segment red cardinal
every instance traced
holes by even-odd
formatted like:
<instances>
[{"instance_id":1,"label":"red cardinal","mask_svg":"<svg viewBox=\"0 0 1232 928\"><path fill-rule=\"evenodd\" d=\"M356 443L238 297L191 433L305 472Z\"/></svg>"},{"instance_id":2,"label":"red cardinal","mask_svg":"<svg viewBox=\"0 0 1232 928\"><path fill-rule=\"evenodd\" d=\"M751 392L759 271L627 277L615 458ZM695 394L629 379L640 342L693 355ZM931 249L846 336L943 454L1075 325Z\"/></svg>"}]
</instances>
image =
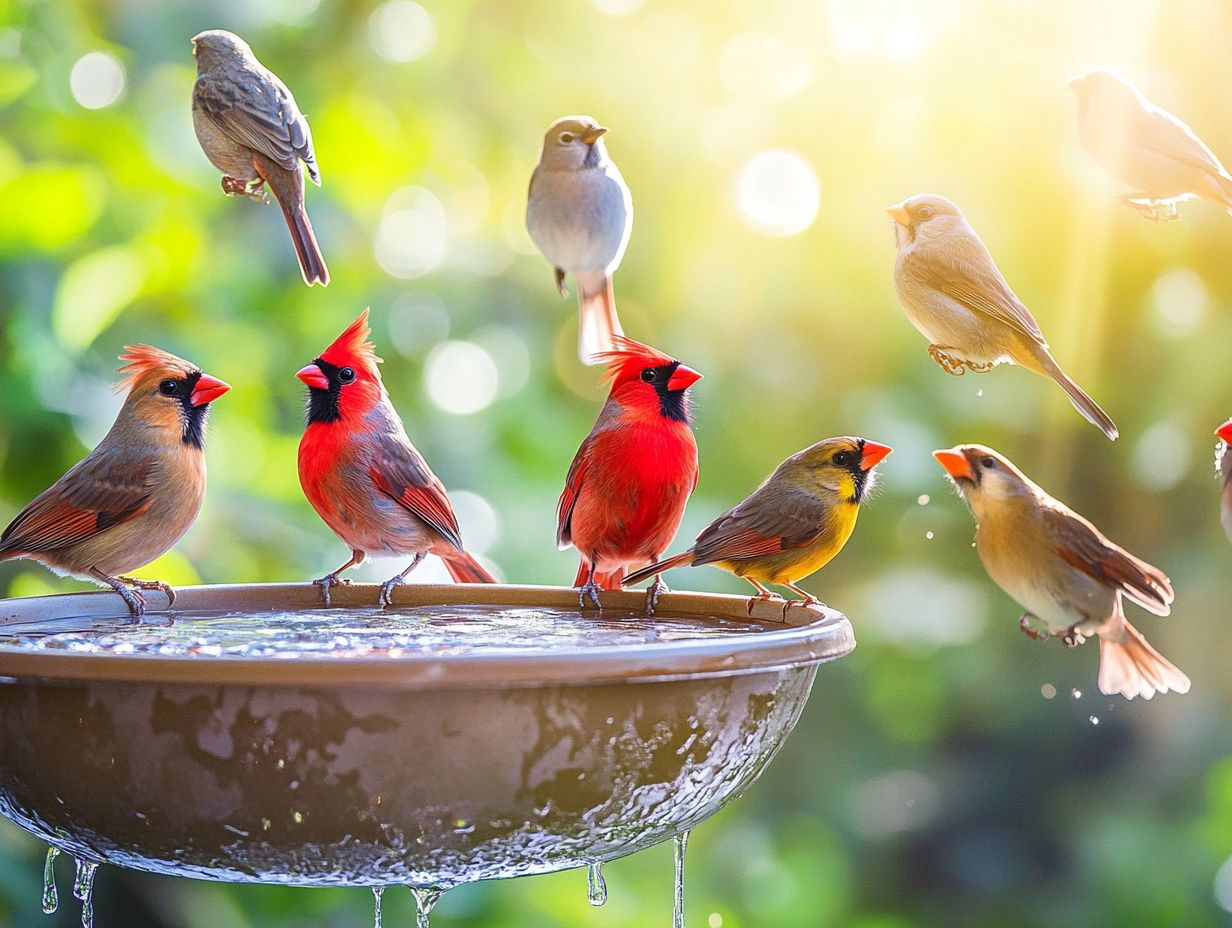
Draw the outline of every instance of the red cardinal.
<instances>
[{"instance_id":1,"label":"red cardinal","mask_svg":"<svg viewBox=\"0 0 1232 928\"><path fill-rule=\"evenodd\" d=\"M1221 520L1226 533L1232 540L1232 449L1232 418L1218 428L1216 434L1221 440L1221 444L1217 452L1217 465L1223 484L1221 503Z\"/></svg>"},{"instance_id":2,"label":"red cardinal","mask_svg":"<svg viewBox=\"0 0 1232 928\"><path fill-rule=\"evenodd\" d=\"M299 448L299 476L305 495L326 524L352 549L352 557L341 567L313 583L320 586L325 604L330 605L329 587L340 582L339 573L362 563L367 555L414 555L411 565L382 585L378 602L382 607L392 604L392 591L430 552L442 558L455 582L492 583L497 582L463 547L458 524L446 490L410 441L381 381L365 310L319 358L296 373L309 388L308 423Z\"/></svg>"},{"instance_id":3,"label":"red cardinal","mask_svg":"<svg viewBox=\"0 0 1232 928\"><path fill-rule=\"evenodd\" d=\"M123 576L148 564L169 550L195 521L204 500L206 472L203 448L209 404L231 388L225 383L202 372L196 365L159 349L144 345L125 347L122 388L128 387L127 397L110 431L93 451L21 511L0 537L0 561L18 558L34 559L57 574L79 577L110 587L123 598L134 618L143 614L146 604L142 589L161 589L172 605L176 594L166 583Z\"/></svg>"},{"instance_id":4,"label":"red cardinal","mask_svg":"<svg viewBox=\"0 0 1232 928\"><path fill-rule=\"evenodd\" d=\"M582 555L576 581L581 606L587 597L600 608L599 590L620 588L625 572L658 560L673 540L698 477L698 454L690 426L688 390L702 375L657 350L622 336L614 337L618 349L599 356L609 364L610 394L592 429L573 459L558 506L558 544L562 549L572 544ZM647 611L652 611L665 585L658 576L647 593Z\"/></svg>"}]
</instances>

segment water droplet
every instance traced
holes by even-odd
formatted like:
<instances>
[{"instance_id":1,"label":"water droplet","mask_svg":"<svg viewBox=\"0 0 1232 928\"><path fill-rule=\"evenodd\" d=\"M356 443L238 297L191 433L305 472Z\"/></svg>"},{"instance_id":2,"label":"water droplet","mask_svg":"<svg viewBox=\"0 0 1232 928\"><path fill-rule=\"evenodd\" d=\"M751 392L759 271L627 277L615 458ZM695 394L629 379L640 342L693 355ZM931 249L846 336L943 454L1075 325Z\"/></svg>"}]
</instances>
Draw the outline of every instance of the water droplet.
<instances>
[{"instance_id":1,"label":"water droplet","mask_svg":"<svg viewBox=\"0 0 1232 928\"><path fill-rule=\"evenodd\" d=\"M926 540L932 540L934 537L934 533L931 529L925 533Z\"/></svg>"},{"instance_id":2,"label":"water droplet","mask_svg":"<svg viewBox=\"0 0 1232 928\"><path fill-rule=\"evenodd\" d=\"M917 499L917 503L921 506L925 506L929 504L930 500L930 496L927 494L921 494ZM721 915L720 918L721 921Z\"/></svg>"},{"instance_id":3,"label":"water droplet","mask_svg":"<svg viewBox=\"0 0 1232 928\"><path fill-rule=\"evenodd\" d=\"M597 861L589 866L587 875L588 893L588 900L591 906L600 907L606 903L608 894L606 884L602 872L602 863Z\"/></svg>"},{"instance_id":4,"label":"water droplet","mask_svg":"<svg viewBox=\"0 0 1232 928\"><path fill-rule=\"evenodd\" d=\"M1047 700L1053 699L1057 694L1057 690L1055 686L1050 683L1046 683L1041 686L1041 695Z\"/></svg>"},{"instance_id":5,"label":"water droplet","mask_svg":"<svg viewBox=\"0 0 1232 928\"><path fill-rule=\"evenodd\" d=\"M724 921L722 915L718 912L711 912L708 917L707 922L709 928L722 928Z\"/></svg>"},{"instance_id":6,"label":"water droplet","mask_svg":"<svg viewBox=\"0 0 1232 928\"><path fill-rule=\"evenodd\" d=\"M44 877L42 897L42 911L46 914L53 914L58 909L58 893L55 880L54 861L60 852L58 848L48 847L44 870Z\"/></svg>"},{"instance_id":7,"label":"water droplet","mask_svg":"<svg viewBox=\"0 0 1232 928\"><path fill-rule=\"evenodd\" d=\"M977 397L982 397L984 394L984 392L982 388L981 388L977 390Z\"/></svg>"},{"instance_id":8,"label":"water droplet","mask_svg":"<svg viewBox=\"0 0 1232 928\"><path fill-rule=\"evenodd\" d=\"M1089 717L1090 724L1094 725L1099 725L1100 719L1096 716L1093 715Z\"/></svg>"},{"instance_id":9,"label":"water droplet","mask_svg":"<svg viewBox=\"0 0 1232 928\"><path fill-rule=\"evenodd\" d=\"M437 888L429 887L423 888L411 886L409 889L415 900L417 909L416 928L430 928L430 915L433 909L443 894L444 890Z\"/></svg>"},{"instance_id":10,"label":"water droplet","mask_svg":"<svg viewBox=\"0 0 1232 928\"><path fill-rule=\"evenodd\" d=\"M385 890L384 886L377 886L372 888L374 899L374 928L382 928L383 919L382 910L383 895Z\"/></svg>"},{"instance_id":11,"label":"water droplet","mask_svg":"<svg viewBox=\"0 0 1232 928\"><path fill-rule=\"evenodd\" d=\"M673 928L685 928L684 907L684 874L685 854L690 832L684 830L674 838L675 850L674 858L675 864Z\"/></svg>"},{"instance_id":12,"label":"water droplet","mask_svg":"<svg viewBox=\"0 0 1232 928\"><path fill-rule=\"evenodd\" d=\"M1071 689L1070 695L1074 700L1082 698L1082 692L1077 689Z\"/></svg>"},{"instance_id":13,"label":"water droplet","mask_svg":"<svg viewBox=\"0 0 1232 928\"><path fill-rule=\"evenodd\" d=\"M93 889L94 881L98 867L98 863L82 860L76 860L76 875L73 890L74 897L82 902L81 913L81 922L82 928L93 928Z\"/></svg>"}]
</instances>

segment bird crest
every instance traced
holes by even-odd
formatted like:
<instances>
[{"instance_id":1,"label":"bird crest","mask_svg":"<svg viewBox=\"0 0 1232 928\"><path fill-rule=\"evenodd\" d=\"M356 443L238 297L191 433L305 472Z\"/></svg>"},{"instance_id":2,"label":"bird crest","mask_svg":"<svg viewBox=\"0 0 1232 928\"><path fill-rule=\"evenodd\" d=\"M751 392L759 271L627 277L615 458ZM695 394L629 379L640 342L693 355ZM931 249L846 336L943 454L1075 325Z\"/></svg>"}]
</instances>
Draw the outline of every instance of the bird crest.
<instances>
[{"instance_id":1,"label":"bird crest","mask_svg":"<svg viewBox=\"0 0 1232 928\"><path fill-rule=\"evenodd\" d=\"M608 366L602 380L613 384L639 376L642 369L649 367L655 367L677 363L675 359L657 349L621 335L612 336L612 342L616 345L615 349L599 353L595 356Z\"/></svg>"},{"instance_id":2,"label":"bird crest","mask_svg":"<svg viewBox=\"0 0 1232 928\"><path fill-rule=\"evenodd\" d=\"M130 390L146 375L153 373L183 376L199 371L197 366L171 353L149 345L126 345L124 353L119 356L119 361L128 362L117 371L123 376L114 389L118 392Z\"/></svg>"},{"instance_id":3,"label":"bird crest","mask_svg":"<svg viewBox=\"0 0 1232 928\"><path fill-rule=\"evenodd\" d=\"M366 307L359 316L320 356L324 360L342 366L349 364L363 364L375 373L377 364L382 363L382 359L375 354L375 343L369 340L371 329L368 322L370 308Z\"/></svg>"}]
</instances>

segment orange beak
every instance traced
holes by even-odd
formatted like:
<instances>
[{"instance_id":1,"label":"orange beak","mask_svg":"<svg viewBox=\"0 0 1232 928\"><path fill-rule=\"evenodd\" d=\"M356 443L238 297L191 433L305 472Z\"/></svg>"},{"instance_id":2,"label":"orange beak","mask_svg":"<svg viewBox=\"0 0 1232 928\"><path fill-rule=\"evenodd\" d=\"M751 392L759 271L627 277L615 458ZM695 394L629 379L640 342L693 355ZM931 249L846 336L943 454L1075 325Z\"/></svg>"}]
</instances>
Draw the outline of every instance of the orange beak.
<instances>
[{"instance_id":1,"label":"orange beak","mask_svg":"<svg viewBox=\"0 0 1232 928\"><path fill-rule=\"evenodd\" d=\"M1216 430L1215 434L1225 442L1232 445L1232 420L1231 418Z\"/></svg>"},{"instance_id":2,"label":"orange beak","mask_svg":"<svg viewBox=\"0 0 1232 928\"><path fill-rule=\"evenodd\" d=\"M912 221L910 216L903 203L886 208L885 212L893 218L895 222L904 227L909 227Z\"/></svg>"},{"instance_id":3,"label":"orange beak","mask_svg":"<svg viewBox=\"0 0 1232 928\"><path fill-rule=\"evenodd\" d=\"M688 388L701 379L703 375L696 371L682 364L677 366L669 380L667 385L668 391L682 391Z\"/></svg>"},{"instance_id":4,"label":"orange beak","mask_svg":"<svg viewBox=\"0 0 1232 928\"><path fill-rule=\"evenodd\" d=\"M309 387L315 389L328 390L330 386L329 380L315 362L314 362L297 371L296 376Z\"/></svg>"},{"instance_id":5,"label":"orange beak","mask_svg":"<svg viewBox=\"0 0 1232 928\"><path fill-rule=\"evenodd\" d=\"M950 477L957 479L974 480L974 476L970 463L965 455L959 449L934 450L933 455Z\"/></svg>"},{"instance_id":6,"label":"orange beak","mask_svg":"<svg viewBox=\"0 0 1232 928\"><path fill-rule=\"evenodd\" d=\"M592 144L607 132L607 128L600 126L592 126L587 133L582 136L582 140L587 144Z\"/></svg>"},{"instance_id":7,"label":"orange beak","mask_svg":"<svg viewBox=\"0 0 1232 928\"><path fill-rule=\"evenodd\" d=\"M892 452L892 448L888 446L866 439L864 442L860 466L861 470L868 471Z\"/></svg>"},{"instance_id":8,"label":"orange beak","mask_svg":"<svg viewBox=\"0 0 1232 928\"><path fill-rule=\"evenodd\" d=\"M206 374L202 373L196 383L190 396L190 402L194 407L207 404L220 397L231 389L230 385L225 382Z\"/></svg>"}]
</instances>

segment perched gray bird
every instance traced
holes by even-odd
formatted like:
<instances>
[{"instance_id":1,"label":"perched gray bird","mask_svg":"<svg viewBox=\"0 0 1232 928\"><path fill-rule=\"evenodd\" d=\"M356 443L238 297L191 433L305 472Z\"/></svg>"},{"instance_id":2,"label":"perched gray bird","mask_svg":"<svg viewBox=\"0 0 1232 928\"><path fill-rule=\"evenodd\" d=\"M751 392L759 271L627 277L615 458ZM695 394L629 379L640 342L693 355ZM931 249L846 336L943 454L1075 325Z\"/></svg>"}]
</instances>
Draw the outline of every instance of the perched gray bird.
<instances>
[{"instance_id":1,"label":"perched gray bird","mask_svg":"<svg viewBox=\"0 0 1232 928\"><path fill-rule=\"evenodd\" d=\"M1081 415L1115 441L1118 431L1112 420L1055 362L1038 323L1008 285L983 242L951 201L938 195L921 194L886 209L896 224L897 257L894 274L895 289L906 316L929 341L929 354L948 374L961 375L968 369L982 373L1001 363L1016 364L1057 381Z\"/></svg>"},{"instance_id":2,"label":"perched gray bird","mask_svg":"<svg viewBox=\"0 0 1232 928\"><path fill-rule=\"evenodd\" d=\"M1232 177L1210 149L1185 122L1147 100L1130 82L1107 70L1095 70L1070 80L1067 85L1078 95L1079 135L1090 156L1104 169L1135 189L1120 199L1150 219L1179 219L1178 201L1200 197L1232 213Z\"/></svg>"},{"instance_id":3,"label":"perched gray bird","mask_svg":"<svg viewBox=\"0 0 1232 928\"><path fill-rule=\"evenodd\" d=\"M304 280L309 286L318 281L325 286L330 276L305 209L302 161L315 185L321 182L308 123L285 84L257 60L246 41L224 30L208 30L192 39L198 74L193 90L192 110L195 133L206 156L223 173L222 188L229 195L251 196L265 200L263 185L267 184L280 205L292 239Z\"/></svg>"},{"instance_id":4,"label":"perched gray bird","mask_svg":"<svg viewBox=\"0 0 1232 928\"><path fill-rule=\"evenodd\" d=\"M564 276L573 273L578 286L580 319L579 354L584 364L604 363L596 355L617 349L612 337L623 335L615 304L612 277L625 252L631 230L633 210L630 192L615 164L609 159L602 137L608 131L589 116L567 116L556 121L545 133L540 160L531 177L525 223L532 240L554 268L558 290L565 297Z\"/></svg>"}]
</instances>

